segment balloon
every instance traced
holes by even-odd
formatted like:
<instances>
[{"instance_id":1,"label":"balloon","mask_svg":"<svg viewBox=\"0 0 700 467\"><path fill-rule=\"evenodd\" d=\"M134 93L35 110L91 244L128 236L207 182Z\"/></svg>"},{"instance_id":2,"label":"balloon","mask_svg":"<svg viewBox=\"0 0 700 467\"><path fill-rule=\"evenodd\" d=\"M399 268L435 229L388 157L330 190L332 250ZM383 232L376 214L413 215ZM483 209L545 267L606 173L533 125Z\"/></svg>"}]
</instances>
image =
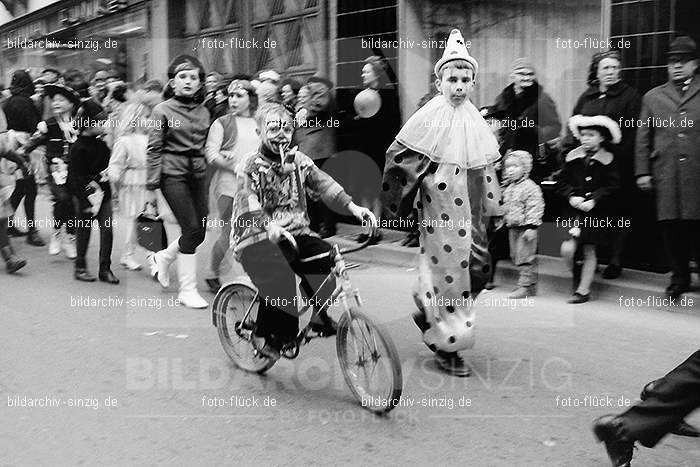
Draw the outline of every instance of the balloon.
<instances>
[{"instance_id":1,"label":"balloon","mask_svg":"<svg viewBox=\"0 0 700 467\"><path fill-rule=\"evenodd\" d=\"M372 89L365 89L356 95L354 102L354 107L358 116L362 118L369 118L375 115L379 110L381 106L381 98L378 92Z\"/></svg>"}]
</instances>

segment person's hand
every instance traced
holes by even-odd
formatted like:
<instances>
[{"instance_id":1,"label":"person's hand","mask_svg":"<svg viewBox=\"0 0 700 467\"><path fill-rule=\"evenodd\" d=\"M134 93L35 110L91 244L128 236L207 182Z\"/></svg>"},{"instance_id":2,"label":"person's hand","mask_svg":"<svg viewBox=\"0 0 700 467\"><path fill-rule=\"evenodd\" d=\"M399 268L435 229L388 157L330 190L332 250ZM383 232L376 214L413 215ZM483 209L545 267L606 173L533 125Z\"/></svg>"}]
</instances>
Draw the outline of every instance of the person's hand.
<instances>
[{"instance_id":1,"label":"person's hand","mask_svg":"<svg viewBox=\"0 0 700 467\"><path fill-rule=\"evenodd\" d=\"M649 191L653 189L653 182L652 177L648 175L644 175L637 178L636 181L638 188L643 191Z\"/></svg>"},{"instance_id":2,"label":"person's hand","mask_svg":"<svg viewBox=\"0 0 700 467\"><path fill-rule=\"evenodd\" d=\"M588 200L581 203L578 208L583 211L585 212L589 212L591 210L595 207L596 203L595 201L591 199L592 200Z\"/></svg>"},{"instance_id":3,"label":"person's hand","mask_svg":"<svg viewBox=\"0 0 700 467\"><path fill-rule=\"evenodd\" d=\"M267 235L268 239L273 243L277 244L280 240L286 230L275 222L271 222L266 226Z\"/></svg>"},{"instance_id":4,"label":"person's hand","mask_svg":"<svg viewBox=\"0 0 700 467\"><path fill-rule=\"evenodd\" d=\"M373 230L377 228L378 224L377 220L372 211L367 208L357 205L352 202L349 202L348 209L353 216L362 222L369 222Z\"/></svg>"},{"instance_id":5,"label":"person's hand","mask_svg":"<svg viewBox=\"0 0 700 467\"><path fill-rule=\"evenodd\" d=\"M536 236L536 230L534 229L527 229L523 234L523 239L528 242L535 240Z\"/></svg>"},{"instance_id":6,"label":"person's hand","mask_svg":"<svg viewBox=\"0 0 700 467\"><path fill-rule=\"evenodd\" d=\"M580 196L573 196L569 198L569 203L573 208L578 209L579 209L580 204L584 202L585 200L586 199Z\"/></svg>"}]
</instances>

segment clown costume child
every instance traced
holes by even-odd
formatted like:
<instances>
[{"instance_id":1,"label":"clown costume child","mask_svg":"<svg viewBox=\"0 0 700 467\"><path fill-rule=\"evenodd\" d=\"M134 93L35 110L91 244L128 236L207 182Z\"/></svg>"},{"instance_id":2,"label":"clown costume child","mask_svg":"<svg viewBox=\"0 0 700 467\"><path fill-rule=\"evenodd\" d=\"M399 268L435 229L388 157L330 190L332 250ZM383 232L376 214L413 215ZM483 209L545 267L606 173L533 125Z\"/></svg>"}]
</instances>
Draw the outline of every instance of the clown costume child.
<instances>
[{"instance_id":1,"label":"clown costume child","mask_svg":"<svg viewBox=\"0 0 700 467\"><path fill-rule=\"evenodd\" d=\"M489 126L469 99L478 70L478 63L468 52L460 31L452 29L442 58L435 64L436 86L439 93L409 118L387 151L382 190L384 217L390 219L407 217L416 203L420 235L419 278L414 293L414 299L419 310L413 317L423 332L424 343L434 352L439 366L450 374L466 376L470 373L458 351L473 347L475 318L472 304L476 296L483 288L489 275L490 265L486 228L490 216L498 214L500 199L500 192L493 165L500 157L498 143Z\"/></svg>"}]
</instances>

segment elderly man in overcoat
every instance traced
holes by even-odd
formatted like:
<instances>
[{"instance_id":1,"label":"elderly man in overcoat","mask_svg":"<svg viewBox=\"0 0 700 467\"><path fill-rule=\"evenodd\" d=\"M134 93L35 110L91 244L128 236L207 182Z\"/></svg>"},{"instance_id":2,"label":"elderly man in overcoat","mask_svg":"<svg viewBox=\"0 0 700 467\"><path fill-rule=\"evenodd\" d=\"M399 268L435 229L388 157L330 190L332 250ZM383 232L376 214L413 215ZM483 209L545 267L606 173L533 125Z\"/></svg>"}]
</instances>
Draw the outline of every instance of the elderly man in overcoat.
<instances>
[{"instance_id":1,"label":"elderly man in overcoat","mask_svg":"<svg viewBox=\"0 0 700 467\"><path fill-rule=\"evenodd\" d=\"M692 251L700 252L700 79L696 74L698 63L697 47L694 41L685 35L672 41L668 54L668 82L651 90L644 95L636 141L635 172L639 188L646 191L655 190L657 209L657 219L661 224L669 262L672 272L671 282L666 291L669 297L677 298L688 289L690 282L689 262Z\"/></svg>"}]
</instances>

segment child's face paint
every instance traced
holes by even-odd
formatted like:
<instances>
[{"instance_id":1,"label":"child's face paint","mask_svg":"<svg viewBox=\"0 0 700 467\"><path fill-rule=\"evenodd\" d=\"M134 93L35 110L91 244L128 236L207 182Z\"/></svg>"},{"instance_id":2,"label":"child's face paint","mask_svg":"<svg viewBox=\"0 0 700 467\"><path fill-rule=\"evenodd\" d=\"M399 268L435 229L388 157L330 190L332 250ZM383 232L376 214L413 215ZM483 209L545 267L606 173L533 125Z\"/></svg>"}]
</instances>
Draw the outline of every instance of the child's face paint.
<instances>
[{"instance_id":1,"label":"child's face paint","mask_svg":"<svg viewBox=\"0 0 700 467\"><path fill-rule=\"evenodd\" d=\"M604 141L604 139L600 132L593 129L580 129L580 141L584 149L588 151L591 150L598 150L600 146Z\"/></svg>"},{"instance_id":2,"label":"child's face paint","mask_svg":"<svg viewBox=\"0 0 700 467\"><path fill-rule=\"evenodd\" d=\"M508 158L505 163L504 169L505 173L505 177L510 180L519 180L522 176L524 172L522 167L517 161L512 158Z\"/></svg>"},{"instance_id":3,"label":"child's face paint","mask_svg":"<svg viewBox=\"0 0 700 467\"><path fill-rule=\"evenodd\" d=\"M464 103L469 97L473 89L474 84L473 79L473 70L469 68L462 69L458 69L450 67L446 67L442 72L442 78L436 81L436 85L438 89L445 97L450 104L456 107Z\"/></svg>"},{"instance_id":4,"label":"child's face paint","mask_svg":"<svg viewBox=\"0 0 700 467\"><path fill-rule=\"evenodd\" d=\"M281 115L271 111L266 117L263 127L258 130L261 138L262 144L268 148L273 154L279 154L279 150L280 146L284 147L288 147L291 141L293 132L293 125L291 117L287 115Z\"/></svg>"}]
</instances>

